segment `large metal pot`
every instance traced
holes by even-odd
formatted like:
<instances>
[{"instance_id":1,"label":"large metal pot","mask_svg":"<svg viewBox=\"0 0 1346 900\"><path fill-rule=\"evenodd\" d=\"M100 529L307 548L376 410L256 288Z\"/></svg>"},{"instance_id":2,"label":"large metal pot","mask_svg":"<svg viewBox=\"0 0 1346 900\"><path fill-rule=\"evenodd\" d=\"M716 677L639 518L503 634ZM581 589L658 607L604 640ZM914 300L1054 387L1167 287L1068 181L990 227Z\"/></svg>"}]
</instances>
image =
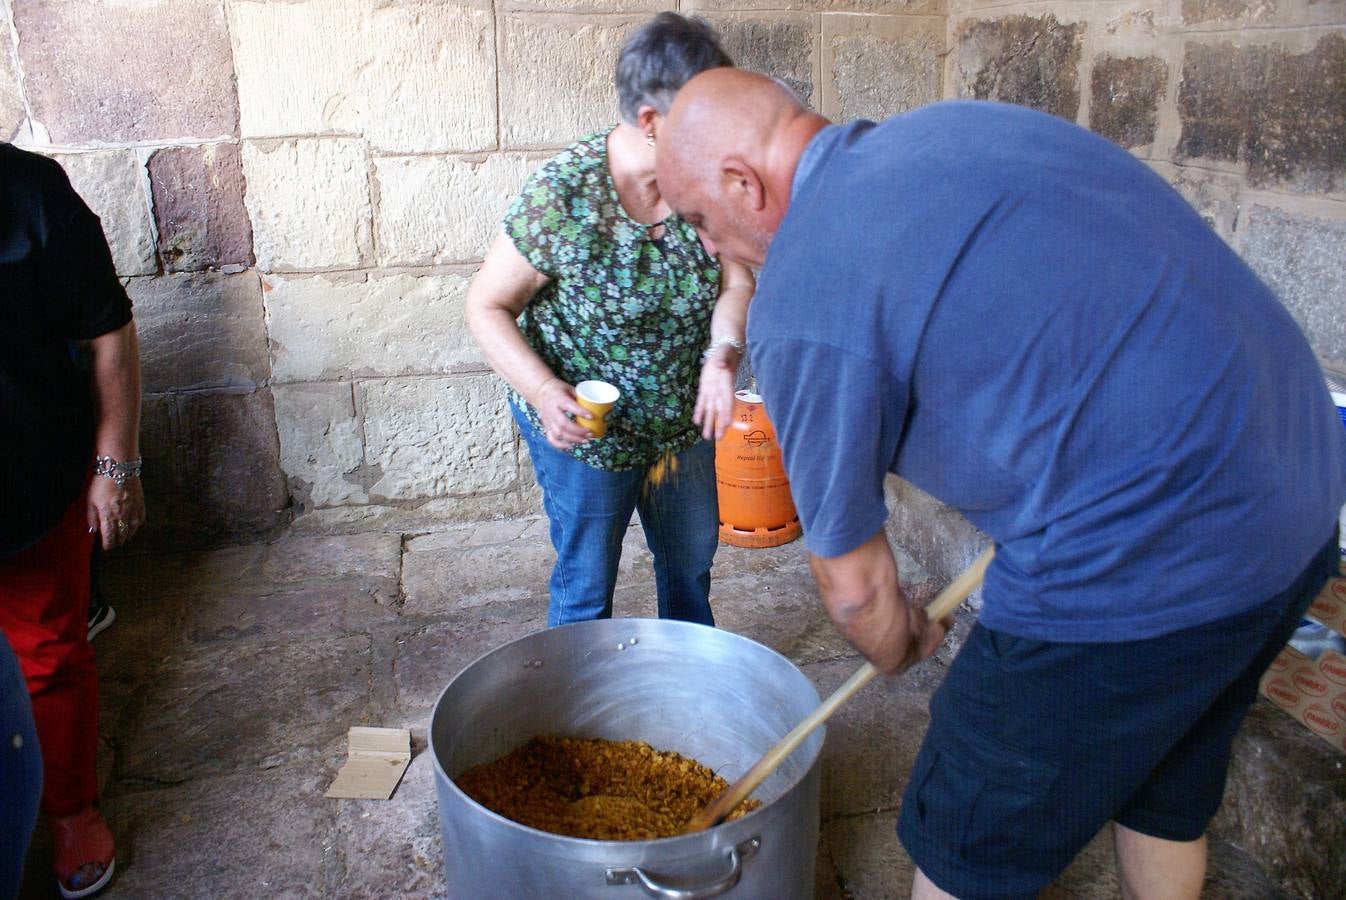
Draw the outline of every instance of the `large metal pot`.
<instances>
[{"instance_id":1,"label":"large metal pot","mask_svg":"<svg viewBox=\"0 0 1346 900\"><path fill-rule=\"evenodd\" d=\"M819 819L819 759L824 735L820 728L755 791L763 806L742 818L699 833L651 841L611 842L564 837L532 829L493 813L466 796L451 779L471 766L495 760L539 734L641 741L698 760L732 782L819 704L817 692L800 670L782 656L746 638L704 626L658 619L614 619L568 625L528 635L483 655L451 680L435 705L430 729L449 893L452 898L660 898L682 900L720 896L780 900L812 898Z\"/></svg>"}]
</instances>

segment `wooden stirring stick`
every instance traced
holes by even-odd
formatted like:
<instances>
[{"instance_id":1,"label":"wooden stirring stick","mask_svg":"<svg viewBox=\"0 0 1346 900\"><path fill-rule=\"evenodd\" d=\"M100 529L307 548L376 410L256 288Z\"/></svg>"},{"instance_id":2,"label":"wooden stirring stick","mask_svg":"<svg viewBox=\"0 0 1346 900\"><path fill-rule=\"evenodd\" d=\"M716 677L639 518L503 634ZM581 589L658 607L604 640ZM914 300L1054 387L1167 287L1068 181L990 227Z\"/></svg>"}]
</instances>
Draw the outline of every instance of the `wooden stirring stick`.
<instances>
[{"instance_id":1,"label":"wooden stirring stick","mask_svg":"<svg viewBox=\"0 0 1346 900\"><path fill-rule=\"evenodd\" d=\"M762 757L748 772L718 795L713 801L692 817L685 829L686 833L697 832L719 824L760 785L771 772L802 743L809 734L825 721L845 702L876 675L878 671L867 661L858 671ZM990 546L927 606L926 615L930 621L939 621L953 612L981 582L986 569L994 555L994 546Z\"/></svg>"}]
</instances>

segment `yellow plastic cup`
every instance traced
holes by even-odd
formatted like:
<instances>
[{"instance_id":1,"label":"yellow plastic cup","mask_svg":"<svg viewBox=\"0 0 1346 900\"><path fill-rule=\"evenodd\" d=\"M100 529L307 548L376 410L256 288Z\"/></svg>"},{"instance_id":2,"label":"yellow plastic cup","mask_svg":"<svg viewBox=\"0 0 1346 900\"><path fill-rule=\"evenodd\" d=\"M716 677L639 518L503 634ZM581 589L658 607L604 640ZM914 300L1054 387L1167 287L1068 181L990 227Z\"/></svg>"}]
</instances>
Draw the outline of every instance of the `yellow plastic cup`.
<instances>
[{"instance_id":1,"label":"yellow plastic cup","mask_svg":"<svg viewBox=\"0 0 1346 900\"><path fill-rule=\"evenodd\" d=\"M592 413L592 417L576 417L575 421L590 431L595 438L603 438L606 432L605 417L620 397L620 392L616 387L606 382L594 380L587 380L575 385L577 402Z\"/></svg>"}]
</instances>

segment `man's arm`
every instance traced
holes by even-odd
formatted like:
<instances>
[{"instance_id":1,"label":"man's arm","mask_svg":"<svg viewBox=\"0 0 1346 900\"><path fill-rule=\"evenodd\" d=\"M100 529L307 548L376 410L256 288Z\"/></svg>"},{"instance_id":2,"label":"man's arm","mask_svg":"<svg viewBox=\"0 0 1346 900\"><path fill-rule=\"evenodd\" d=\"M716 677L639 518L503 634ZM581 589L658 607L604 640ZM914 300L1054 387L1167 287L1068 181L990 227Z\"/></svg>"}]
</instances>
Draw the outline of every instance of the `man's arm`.
<instances>
[{"instance_id":1,"label":"man's arm","mask_svg":"<svg viewBox=\"0 0 1346 900\"><path fill-rule=\"evenodd\" d=\"M134 320L118 329L90 340L91 386L95 416L95 454L123 463L139 459L140 372L137 335ZM120 486L110 477L95 474L88 494L88 524L90 532L100 534L104 550L111 550L127 542L145 520L144 496L139 475L125 478Z\"/></svg>"},{"instance_id":2,"label":"man's arm","mask_svg":"<svg viewBox=\"0 0 1346 900\"><path fill-rule=\"evenodd\" d=\"M884 674L895 674L933 654L939 648L947 629L944 623L928 621L923 609L910 603L898 583L897 568L885 532L881 530L854 550L841 556L828 558L811 555L811 568L827 614L840 633Z\"/></svg>"}]
</instances>

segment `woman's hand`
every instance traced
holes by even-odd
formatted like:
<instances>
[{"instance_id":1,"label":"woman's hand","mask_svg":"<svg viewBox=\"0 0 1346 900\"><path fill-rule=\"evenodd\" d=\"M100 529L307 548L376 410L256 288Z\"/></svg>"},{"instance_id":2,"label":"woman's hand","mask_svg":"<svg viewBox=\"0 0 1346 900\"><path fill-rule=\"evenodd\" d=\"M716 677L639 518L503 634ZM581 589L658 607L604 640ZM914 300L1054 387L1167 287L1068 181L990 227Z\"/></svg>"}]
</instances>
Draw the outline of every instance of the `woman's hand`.
<instances>
[{"instance_id":1,"label":"woman's hand","mask_svg":"<svg viewBox=\"0 0 1346 900\"><path fill-rule=\"evenodd\" d=\"M734 389L740 352L732 346L725 344L715 350L703 365L700 377L699 388L692 419L693 423L701 427L703 437L708 440L720 440L730 423L734 398Z\"/></svg>"},{"instance_id":2,"label":"woman's hand","mask_svg":"<svg viewBox=\"0 0 1346 900\"><path fill-rule=\"evenodd\" d=\"M529 401L538 412L543 428L543 434L550 445L559 450L566 451L592 438L592 432L575 422L571 416L588 416L589 412L576 401L574 387L553 375L541 385Z\"/></svg>"},{"instance_id":3,"label":"woman's hand","mask_svg":"<svg viewBox=\"0 0 1346 900\"><path fill-rule=\"evenodd\" d=\"M96 533L100 536L103 549L109 551L124 545L136 532L145 519L145 506L142 486L139 477L127 478L120 487L111 478L95 475L90 485L87 502L87 521L90 533Z\"/></svg>"}]
</instances>

